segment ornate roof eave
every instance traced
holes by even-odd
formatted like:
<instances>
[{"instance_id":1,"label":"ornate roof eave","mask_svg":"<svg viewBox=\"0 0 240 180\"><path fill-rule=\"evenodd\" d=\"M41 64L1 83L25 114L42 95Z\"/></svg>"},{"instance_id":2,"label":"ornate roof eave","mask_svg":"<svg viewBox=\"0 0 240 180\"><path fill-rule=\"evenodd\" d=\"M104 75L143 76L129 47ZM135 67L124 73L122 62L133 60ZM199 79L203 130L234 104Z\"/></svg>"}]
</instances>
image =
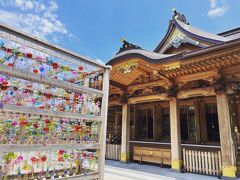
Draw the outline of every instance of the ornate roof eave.
<instances>
[{"instance_id":1,"label":"ornate roof eave","mask_svg":"<svg viewBox=\"0 0 240 180\"><path fill-rule=\"evenodd\" d=\"M187 29L189 28L184 28L184 26L186 26L191 27L187 21L184 21L175 16L173 16L173 17L169 22L169 26L167 32L162 40L154 50L154 52L158 52L163 48L166 43L168 39L171 35L172 33L175 29L176 28L182 32L184 34L194 39L211 44L218 44L222 42L224 42L229 40L231 40L224 37L222 37L218 35L213 34L211 35L215 37L208 38L203 36L201 36L192 32L190 32L192 31ZM218 36L219 36L219 38L215 38ZM208 34L210 34L209 32Z\"/></svg>"},{"instance_id":2,"label":"ornate roof eave","mask_svg":"<svg viewBox=\"0 0 240 180\"><path fill-rule=\"evenodd\" d=\"M169 62L177 60L182 58L183 54L183 53L176 54L172 55L167 55L160 58L151 58L150 56L142 54L135 50L135 51L128 50L127 53L124 54L119 56L114 57L109 61L108 61L106 65L111 65L119 63L123 61L123 60L132 59L130 58L138 59L142 59L142 60L152 64L161 64L165 62ZM143 49L142 51L144 51ZM152 53L154 53L153 51Z\"/></svg>"},{"instance_id":3,"label":"ornate roof eave","mask_svg":"<svg viewBox=\"0 0 240 180\"><path fill-rule=\"evenodd\" d=\"M147 62L154 64L161 64L171 62L177 60L186 60L186 59L204 55L204 54L208 55L206 54L210 53L225 50L229 48L238 47L240 46L240 38L232 40L225 42L224 42L207 47L203 48L190 52L185 53L181 53L174 55L166 56L162 58L154 59L147 56L143 54L138 53L139 50L134 50L136 51L130 50L126 51L126 53L125 54L113 57L108 63L107 61L107 65L113 65L119 63L120 63L125 60L127 61L128 59L133 58L139 58ZM145 50L140 50L143 51Z\"/></svg>"}]
</instances>

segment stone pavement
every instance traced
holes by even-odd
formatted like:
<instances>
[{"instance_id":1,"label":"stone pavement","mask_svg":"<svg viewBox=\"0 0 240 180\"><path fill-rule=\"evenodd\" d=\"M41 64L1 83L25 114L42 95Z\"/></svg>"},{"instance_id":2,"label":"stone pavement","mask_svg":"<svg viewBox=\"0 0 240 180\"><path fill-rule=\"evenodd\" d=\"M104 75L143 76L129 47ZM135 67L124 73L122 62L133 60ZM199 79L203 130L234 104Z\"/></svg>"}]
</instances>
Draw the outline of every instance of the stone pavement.
<instances>
[{"instance_id":1,"label":"stone pavement","mask_svg":"<svg viewBox=\"0 0 240 180\"><path fill-rule=\"evenodd\" d=\"M156 165L143 164L141 165L137 163L133 163L125 164L121 163L118 161L114 161L106 160L105 171L105 180L167 180L198 180L217 180L218 178L213 176L209 176L197 174L189 173L180 173L172 171L170 168L162 168Z\"/></svg>"}]
</instances>

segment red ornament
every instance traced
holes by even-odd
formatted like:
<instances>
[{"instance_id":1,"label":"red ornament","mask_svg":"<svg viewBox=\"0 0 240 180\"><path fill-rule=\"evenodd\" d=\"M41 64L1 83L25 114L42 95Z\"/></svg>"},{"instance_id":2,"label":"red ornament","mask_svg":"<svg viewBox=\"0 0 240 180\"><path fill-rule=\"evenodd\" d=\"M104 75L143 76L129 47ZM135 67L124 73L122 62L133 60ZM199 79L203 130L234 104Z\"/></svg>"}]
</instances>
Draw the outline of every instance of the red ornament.
<instances>
[{"instance_id":1,"label":"red ornament","mask_svg":"<svg viewBox=\"0 0 240 180\"><path fill-rule=\"evenodd\" d=\"M58 161L61 162L64 160L63 157L58 157Z\"/></svg>"},{"instance_id":2,"label":"red ornament","mask_svg":"<svg viewBox=\"0 0 240 180\"><path fill-rule=\"evenodd\" d=\"M43 130L46 134L47 133L49 132L49 128L48 127L44 127Z\"/></svg>"},{"instance_id":3,"label":"red ornament","mask_svg":"<svg viewBox=\"0 0 240 180\"><path fill-rule=\"evenodd\" d=\"M7 90L8 88L8 86L1 86L1 90Z\"/></svg>"},{"instance_id":4,"label":"red ornament","mask_svg":"<svg viewBox=\"0 0 240 180\"><path fill-rule=\"evenodd\" d=\"M74 98L77 99L78 99L79 95L78 94L74 94Z\"/></svg>"},{"instance_id":5,"label":"red ornament","mask_svg":"<svg viewBox=\"0 0 240 180\"><path fill-rule=\"evenodd\" d=\"M83 70L83 66L79 66L79 70L82 71Z\"/></svg>"},{"instance_id":6,"label":"red ornament","mask_svg":"<svg viewBox=\"0 0 240 180\"><path fill-rule=\"evenodd\" d=\"M37 122L36 121L33 125L33 126L36 130L39 126Z\"/></svg>"},{"instance_id":7,"label":"red ornament","mask_svg":"<svg viewBox=\"0 0 240 180\"><path fill-rule=\"evenodd\" d=\"M12 63L8 63L9 68L10 67L13 67L15 65Z\"/></svg>"},{"instance_id":8,"label":"red ornament","mask_svg":"<svg viewBox=\"0 0 240 180\"><path fill-rule=\"evenodd\" d=\"M33 164L38 162L38 159L36 157L32 157L31 160Z\"/></svg>"},{"instance_id":9,"label":"red ornament","mask_svg":"<svg viewBox=\"0 0 240 180\"><path fill-rule=\"evenodd\" d=\"M58 79L58 77L56 76L53 77L56 79Z\"/></svg>"},{"instance_id":10,"label":"red ornament","mask_svg":"<svg viewBox=\"0 0 240 180\"><path fill-rule=\"evenodd\" d=\"M52 122L48 119L46 119L45 122L45 124L50 124Z\"/></svg>"},{"instance_id":11,"label":"red ornament","mask_svg":"<svg viewBox=\"0 0 240 180\"><path fill-rule=\"evenodd\" d=\"M75 132L79 132L80 131L82 127L80 125L77 125L73 126L73 131Z\"/></svg>"},{"instance_id":12,"label":"red ornament","mask_svg":"<svg viewBox=\"0 0 240 180\"><path fill-rule=\"evenodd\" d=\"M66 101L69 102L71 100L68 98L66 98Z\"/></svg>"},{"instance_id":13,"label":"red ornament","mask_svg":"<svg viewBox=\"0 0 240 180\"><path fill-rule=\"evenodd\" d=\"M47 158L46 156L42 156L41 159L42 162L46 162Z\"/></svg>"},{"instance_id":14,"label":"red ornament","mask_svg":"<svg viewBox=\"0 0 240 180\"><path fill-rule=\"evenodd\" d=\"M58 64L55 62L53 62L52 65L53 69L57 69L58 68Z\"/></svg>"},{"instance_id":15,"label":"red ornament","mask_svg":"<svg viewBox=\"0 0 240 180\"><path fill-rule=\"evenodd\" d=\"M49 99L53 96L50 94L45 94L45 96L48 100Z\"/></svg>"},{"instance_id":16,"label":"red ornament","mask_svg":"<svg viewBox=\"0 0 240 180\"><path fill-rule=\"evenodd\" d=\"M21 120L19 124L21 128L22 127L23 127L28 125L28 121L24 120L22 122Z\"/></svg>"},{"instance_id":17,"label":"red ornament","mask_svg":"<svg viewBox=\"0 0 240 180\"><path fill-rule=\"evenodd\" d=\"M59 152L59 155L63 155L64 154L64 150L59 150L58 154Z\"/></svg>"},{"instance_id":18,"label":"red ornament","mask_svg":"<svg viewBox=\"0 0 240 180\"><path fill-rule=\"evenodd\" d=\"M8 82L7 81L3 81L2 84L2 85L6 85L4 86L8 85Z\"/></svg>"},{"instance_id":19,"label":"red ornament","mask_svg":"<svg viewBox=\"0 0 240 180\"><path fill-rule=\"evenodd\" d=\"M39 72L37 71L39 70L35 69L32 71L37 74Z\"/></svg>"},{"instance_id":20,"label":"red ornament","mask_svg":"<svg viewBox=\"0 0 240 180\"><path fill-rule=\"evenodd\" d=\"M7 47L5 51L8 53L11 53L12 51L12 50L8 48Z\"/></svg>"},{"instance_id":21,"label":"red ornament","mask_svg":"<svg viewBox=\"0 0 240 180\"><path fill-rule=\"evenodd\" d=\"M30 59L31 57L32 59L32 54L31 53L27 53L26 56L26 57Z\"/></svg>"},{"instance_id":22,"label":"red ornament","mask_svg":"<svg viewBox=\"0 0 240 180\"><path fill-rule=\"evenodd\" d=\"M70 80L70 83L74 83L74 80Z\"/></svg>"}]
</instances>

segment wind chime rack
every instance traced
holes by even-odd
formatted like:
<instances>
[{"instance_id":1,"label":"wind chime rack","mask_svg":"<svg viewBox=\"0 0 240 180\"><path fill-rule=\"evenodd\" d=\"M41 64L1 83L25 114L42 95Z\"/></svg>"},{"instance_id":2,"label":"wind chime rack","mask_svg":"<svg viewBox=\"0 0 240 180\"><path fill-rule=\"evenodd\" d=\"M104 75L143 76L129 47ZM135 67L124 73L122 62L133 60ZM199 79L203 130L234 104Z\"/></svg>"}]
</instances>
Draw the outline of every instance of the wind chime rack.
<instances>
[{"instance_id":1,"label":"wind chime rack","mask_svg":"<svg viewBox=\"0 0 240 180\"><path fill-rule=\"evenodd\" d=\"M1 50L0 59L0 83L1 89L0 112L3 116L0 120L0 132L6 135L0 136L0 160L2 163L0 167L0 179L36 179L40 178L47 179L103 179L104 170L107 115L110 67L96 62L72 52L14 29L6 25L0 24L0 46ZM49 89L59 88L64 97L56 96L55 91L49 95ZM27 104L22 96L26 96L25 99L37 96L33 102ZM39 83L39 87L44 87L41 93L31 88ZM92 166L96 167L91 161L97 163L97 168L88 168L88 162ZM14 102L13 98L21 99L21 102ZM11 166L15 172L6 171ZM90 87L91 84L97 84L97 87ZM27 138L28 134L31 137L22 140L23 136ZM49 162L52 168L47 167ZM22 68L18 63L23 63ZM32 85L26 88L26 84ZM55 139L50 140L52 135ZM36 105L39 102L41 106ZM67 136L63 136L64 132ZM37 169L35 173L33 169ZM101 102L100 104L95 101Z\"/></svg>"}]
</instances>

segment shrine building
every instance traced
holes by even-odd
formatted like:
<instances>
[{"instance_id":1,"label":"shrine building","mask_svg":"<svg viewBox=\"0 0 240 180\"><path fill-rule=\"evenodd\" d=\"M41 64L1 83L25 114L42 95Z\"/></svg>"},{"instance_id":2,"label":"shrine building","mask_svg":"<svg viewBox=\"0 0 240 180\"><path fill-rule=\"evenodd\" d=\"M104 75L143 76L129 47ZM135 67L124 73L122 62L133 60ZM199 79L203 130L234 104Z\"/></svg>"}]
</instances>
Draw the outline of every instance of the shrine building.
<instances>
[{"instance_id":1,"label":"shrine building","mask_svg":"<svg viewBox=\"0 0 240 180\"><path fill-rule=\"evenodd\" d=\"M132 161L143 163L152 163L165 167L170 167L174 170L227 177L236 177L240 169L239 133L240 129L240 28L234 29L217 34L212 34L196 28L189 24L184 15L174 10L174 14L169 22L168 30L163 38L153 51L149 51L122 39L123 44L119 51L107 64L113 66L110 75L110 88L107 133L107 139L106 158L118 160L125 162Z\"/></svg>"}]
</instances>

